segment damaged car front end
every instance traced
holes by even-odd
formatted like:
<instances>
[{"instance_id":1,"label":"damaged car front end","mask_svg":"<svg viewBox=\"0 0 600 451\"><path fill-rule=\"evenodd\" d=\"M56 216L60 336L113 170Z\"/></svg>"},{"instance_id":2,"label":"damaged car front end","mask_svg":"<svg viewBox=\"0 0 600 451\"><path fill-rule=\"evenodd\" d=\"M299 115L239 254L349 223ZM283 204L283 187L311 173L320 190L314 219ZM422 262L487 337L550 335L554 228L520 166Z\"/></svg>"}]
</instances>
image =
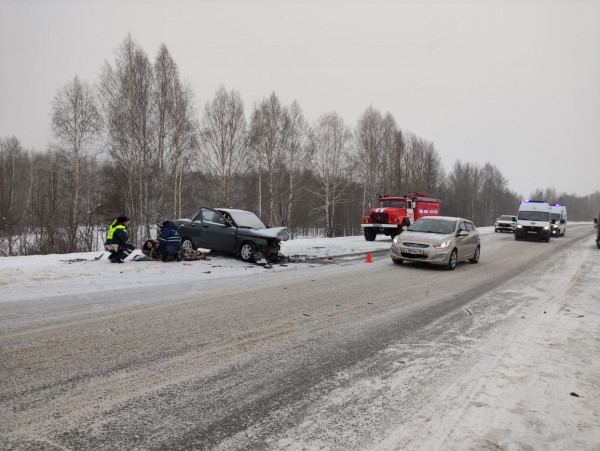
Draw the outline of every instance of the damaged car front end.
<instances>
[{"instance_id":1,"label":"damaged car front end","mask_svg":"<svg viewBox=\"0 0 600 451\"><path fill-rule=\"evenodd\" d=\"M194 249L200 248L220 252L236 254L245 262L256 262L264 259L271 263L277 261L282 257L280 253L280 242L289 239L289 231L286 227L267 228L254 213L243 210L201 207L190 219L179 219L175 221L179 228L179 233L182 239L182 247Z\"/></svg>"}]
</instances>

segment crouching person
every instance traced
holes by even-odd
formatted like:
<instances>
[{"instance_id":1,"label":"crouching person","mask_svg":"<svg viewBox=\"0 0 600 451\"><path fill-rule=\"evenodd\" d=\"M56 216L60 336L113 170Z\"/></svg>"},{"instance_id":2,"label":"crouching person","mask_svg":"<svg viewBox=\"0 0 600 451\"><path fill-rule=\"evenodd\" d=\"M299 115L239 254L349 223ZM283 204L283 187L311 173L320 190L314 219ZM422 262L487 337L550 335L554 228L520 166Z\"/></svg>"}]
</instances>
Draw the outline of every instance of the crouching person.
<instances>
[{"instance_id":1,"label":"crouching person","mask_svg":"<svg viewBox=\"0 0 600 451\"><path fill-rule=\"evenodd\" d=\"M122 263L125 258L130 255L135 248L131 243L128 236L127 231L126 231L130 221L126 216L119 216L109 227L107 234L105 245L106 249L110 252L109 259L112 263Z\"/></svg>"},{"instance_id":2,"label":"crouching person","mask_svg":"<svg viewBox=\"0 0 600 451\"><path fill-rule=\"evenodd\" d=\"M162 223L158 245L155 250L156 254L160 255L163 262L175 260L180 260L181 239L179 234L177 225L171 221L166 221Z\"/></svg>"}]
</instances>

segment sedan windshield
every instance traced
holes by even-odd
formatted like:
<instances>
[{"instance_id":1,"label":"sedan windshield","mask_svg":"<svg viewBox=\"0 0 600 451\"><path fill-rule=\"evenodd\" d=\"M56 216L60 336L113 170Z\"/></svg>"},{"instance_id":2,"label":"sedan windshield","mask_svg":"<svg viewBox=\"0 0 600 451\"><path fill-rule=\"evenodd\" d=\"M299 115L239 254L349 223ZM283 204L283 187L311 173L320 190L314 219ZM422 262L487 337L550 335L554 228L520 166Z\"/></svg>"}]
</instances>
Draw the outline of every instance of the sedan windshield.
<instances>
[{"instance_id":1,"label":"sedan windshield","mask_svg":"<svg viewBox=\"0 0 600 451\"><path fill-rule=\"evenodd\" d=\"M266 228L264 224L261 221L254 213L242 211L229 211L229 213L235 222L238 227L241 227L255 229L262 229Z\"/></svg>"},{"instance_id":2,"label":"sedan windshield","mask_svg":"<svg viewBox=\"0 0 600 451\"><path fill-rule=\"evenodd\" d=\"M454 232L456 227L456 221L448 220L437 220L425 218L421 218L410 226L407 230L409 231L442 234L446 235Z\"/></svg>"},{"instance_id":3,"label":"sedan windshield","mask_svg":"<svg viewBox=\"0 0 600 451\"><path fill-rule=\"evenodd\" d=\"M518 214L518 220L535 221L549 221L549 216L550 216L549 212L535 211L520 211Z\"/></svg>"}]
</instances>

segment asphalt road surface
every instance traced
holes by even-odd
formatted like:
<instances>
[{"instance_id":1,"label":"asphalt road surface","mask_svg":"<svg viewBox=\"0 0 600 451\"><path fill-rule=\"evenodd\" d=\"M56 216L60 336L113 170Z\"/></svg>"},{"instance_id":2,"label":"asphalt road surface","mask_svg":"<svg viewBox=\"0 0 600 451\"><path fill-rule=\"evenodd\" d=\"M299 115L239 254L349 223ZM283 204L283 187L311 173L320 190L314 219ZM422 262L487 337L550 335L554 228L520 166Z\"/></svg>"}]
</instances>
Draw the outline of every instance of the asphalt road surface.
<instances>
[{"instance_id":1,"label":"asphalt road surface","mask_svg":"<svg viewBox=\"0 0 600 451\"><path fill-rule=\"evenodd\" d=\"M565 237L552 239L550 243L515 241L510 234L484 235L480 264L460 263L454 272L418 264L393 265L388 255L377 255L372 265L357 261L328 264L276 273L215 280L200 284L119 290L103 293L0 304L0 446L5 449L110 449L373 449L385 440L389 431L418 417L423 408L465 367L478 359L470 351L474 345L510 322L516 307L533 301L518 290L554 270L556 258L590 237L589 227L570 227Z\"/></svg>"}]
</instances>

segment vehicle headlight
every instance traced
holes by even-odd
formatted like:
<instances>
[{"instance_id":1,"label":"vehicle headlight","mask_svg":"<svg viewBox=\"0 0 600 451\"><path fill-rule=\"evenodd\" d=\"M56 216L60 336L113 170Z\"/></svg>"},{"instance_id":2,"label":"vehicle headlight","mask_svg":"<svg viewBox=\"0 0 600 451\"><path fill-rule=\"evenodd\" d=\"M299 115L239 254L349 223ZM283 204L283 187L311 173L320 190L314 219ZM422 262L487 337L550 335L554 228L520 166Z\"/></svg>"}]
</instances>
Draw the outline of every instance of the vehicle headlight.
<instances>
[{"instance_id":1,"label":"vehicle headlight","mask_svg":"<svg viewBox=\"0 0 600 451\"><path fill-rule=\"evenodd\" d=\"M516 226L516 228L522 228L523 226L519 224L519 225Z\"/></svg>"},{"instance_id":2,"label":"vehicle headlight","mask_svg":"<svg viewBox=\"0 0 600 451\"><path fill-rule=\"evenodd\" d=\"M549 230L549 226L548 225L544 226L543 230L544 229L545 230Z\"/></svg>"},{"instance_id":3,"label":"vehicle headlight","mask_svg":"<svg viewBox=\"0 0 600 451\"><path fill-rule=\"evenodd\" d=\"M448 240L441 243L432 245L434 248L441 249L446 248L450 246L451 240Z\"/></svg>"},{"instance_id":4,"label":"vehicle headlight","mask_svg":"<svg viewBox=\"0 0 600 451\"><path fill-rule=\"evenodd\" d=\"M398 244L399 244L400 240L399 241L399 236L395 236L393 239L393 243Z\"/></svg>"}]
</instances>

